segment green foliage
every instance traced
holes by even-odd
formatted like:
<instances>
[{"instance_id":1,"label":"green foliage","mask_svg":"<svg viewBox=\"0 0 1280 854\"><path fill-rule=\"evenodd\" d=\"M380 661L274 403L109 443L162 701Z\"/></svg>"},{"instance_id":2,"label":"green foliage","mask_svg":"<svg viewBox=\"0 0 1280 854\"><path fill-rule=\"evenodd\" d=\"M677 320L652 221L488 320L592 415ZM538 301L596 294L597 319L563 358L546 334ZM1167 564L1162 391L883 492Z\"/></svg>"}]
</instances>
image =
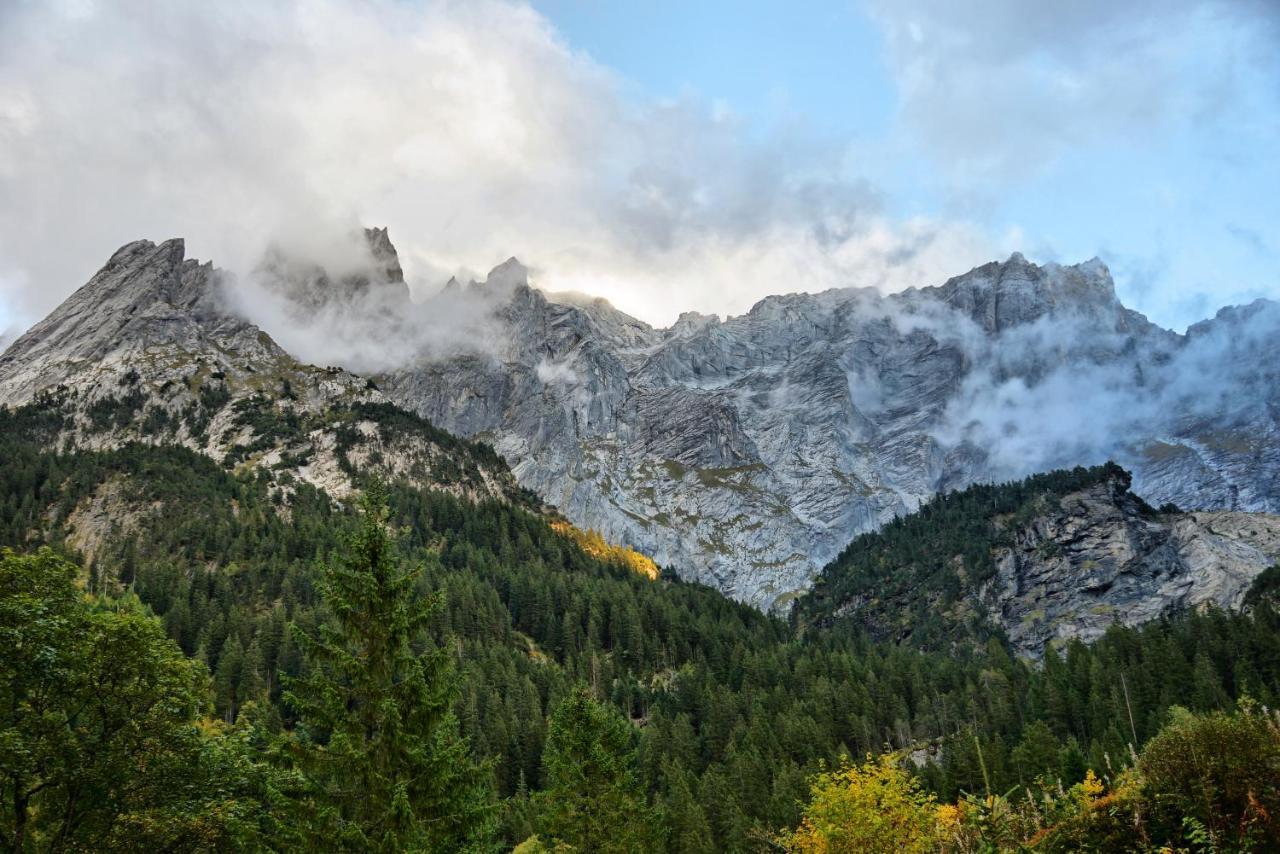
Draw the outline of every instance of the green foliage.
<instances>
[{"instance_id":1,"label":"green foliage","mask_svg":"<svg viewBox=\"0 0 1280 854\"><path fill-rule=\"evenodd\" d=\"M632 727L614 710L594 700L586 688L577 688L562 701L551 717L544 759L545 788L538 797L541 806L540 833L550 844L562 843L577 851L610 854L639 854L653 850L658 838L656 824L636 775Z\"/></svg>"},{"instance_id":2,"label":"green foliage","mask_svg":"<svg viewBox=\"0 0 1280 854\"><path fill-rule=\"evenodd\" d=\"M1072 789L1090 768L1116 778L1131 753L1158 732L1173 704L1208 712L1246 693L1273 707L1280 699L1280 618L1266 601L1247 615L1195 612L1134 629L1115 628L1090 648L1076 643L1049 654L1039 669L1015 660L998 639L939 652L876 642L854 624L794 627L670 575L654 582L588 552L552 529L531 503L473 502L403 482L388 485L389 517L405 562L415 567L412 602L427 612L414 651L448 649L458 673L451 709L475 756L489 759L502 810L502 842L513 847L537 832L549 717L578 684L586 684L634 730L636 786L665 829L667 851L753 851L777 828L798 826L810 776L845 756L915 749L932 757L914 775L944 803L990 791L1026 810L1027 796ZM283 682L309 676L305 642L333 623L319 595L326 569L344 554L344 535L362 524L355 510L283 474L233 472L183 448L136 445L105 452L50 453L48 442L63 422L55 409L0 411L0 543L27 551L45 543L66 555L83 546L96 589L136 594L186 654L208 666L215 695L212 711L259 746L299 728L298 709L283 701ZM113 513L99 540L84 540L84 508L110 498ZM993 805L991 827L1003 820Z\"/></svg>"},{"instance_id":3,"label":"green foliage","mask_svg":"<svg viewBox=\"0 0 1280 854\"><path fill-rule=\"evenodd\" d=\"M305 676L287 680L284 701L298 715L292 752L305 779L306 836L316 848L390 852L406 850L452 852L481 845L491 830L492 795L484 771L471 760L449 705L453 688L448 650L421 642L427 623L440 606L440 597L416 603L413 594L421 570L403 566L386 526L387 511L382 490L374 488L361 499L362 523L319 581L326 617L315 634L295 633L309 667Z\"/></svg>"},{"instance_id":4,"label":"green foliage","mask_svg":"<svg viewBox=\"0 0 1280 854\"><path fill-rule=\"evenodd\" d=\"M1266 601L1274 607L1280 604L1280 563L1265 570L1255 578L1245 596L1244 605L1251 607Z\"/></svg>"},{"instance_id":5,"label":"green foliage","mask_svg":"<svg viewBox=\"0 0 1280 854\"><path fill-rule=\"evenodd\" d=\"M237 734L197 726L205 686L201 667L184 657L152 618L127 607L94 606L74 585L77 568L46 549L29 556L0 552L0 795L0 823L6 850L227 850L256 847L272 827L267 815L272 797L267 772L249 758Z\"/></svg>"},{"instance_id":6,"label":"green foliage","mask_svg":"<svg viewBox=\"0 0 1280 854\"><path fill-rule=\"evenodd\" d=\"M1198 716L1182 708L1173 708L1170 721L1144 748L1138 765L1145 779L1153 832L1159 837L1177 841L1181 829L1186 842L1195 842L1192 834L1212 843L1213 850L1280 850L1280 722L1246 700L1237 713L1216 712Z\"/></svg>"}]
</instances>

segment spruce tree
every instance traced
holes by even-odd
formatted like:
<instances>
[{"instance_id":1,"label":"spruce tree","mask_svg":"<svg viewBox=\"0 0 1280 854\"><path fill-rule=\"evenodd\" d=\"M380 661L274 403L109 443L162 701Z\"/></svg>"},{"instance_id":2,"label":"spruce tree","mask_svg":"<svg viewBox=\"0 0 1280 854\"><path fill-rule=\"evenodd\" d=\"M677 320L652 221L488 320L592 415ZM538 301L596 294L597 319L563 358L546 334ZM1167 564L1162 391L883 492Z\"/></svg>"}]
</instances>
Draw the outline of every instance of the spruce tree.
<instances>
[{"instance_id":1,"label":"spruce tree","mask_svg":"<svg viewBox=\"0 0 1280 854\"><path fill-rule=\"evenodd\" d=\"M234 723L238 710L237 688L240 682L244 665L244 649L238 637L232 633L224 641L214 674L215 705L220 716L228 723Z\"/></svg>"},{"instance_id":2,"label":"spruce tree","mask_svg":"<svg viewBox=\"0 0 1280 854\"><path fill-rule=\"evenodd\" d=\"M388 530L385 492L376 485L361 498L361 523L335 561L325 570L318 584L329 617L314 635L296 632L307 663L305 676L287 680L286 700L299 717L292 749L307 786L303 803L307 835L318 848L370 851L457 851L481 847L492 832L493 795L488 773L471 758L451 708L455 682L447 649L428 643L422 629L434 610L442 607L441 597L415 598L414 587L421 570L403 566Z\"/></svg>"},{"instance_id":3,"label":"spruce tree","mask_svg":"<svg viewBox=\"0 0 1280 854\"><path fill-rule=\"evenodd\" d=\"M543 761L545 789L540 793L540 835L571 846L572 850L599 852L644 852L656 848L656 823L634 774L635 756L629 724L615 711L592 698L587 688L579 687L560 703L551 717Z\"/></svg>"}]
</instances>

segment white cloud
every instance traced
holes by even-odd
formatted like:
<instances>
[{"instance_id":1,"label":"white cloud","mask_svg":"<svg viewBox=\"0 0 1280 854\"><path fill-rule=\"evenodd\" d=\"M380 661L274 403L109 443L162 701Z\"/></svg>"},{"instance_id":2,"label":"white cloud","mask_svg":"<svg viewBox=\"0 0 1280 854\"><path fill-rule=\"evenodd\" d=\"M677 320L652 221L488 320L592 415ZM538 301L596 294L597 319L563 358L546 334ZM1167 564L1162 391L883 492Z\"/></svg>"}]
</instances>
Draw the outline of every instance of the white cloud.
<instances>
[{"instance_id":1,"label":"white cloud","mask_svg":"<svg viewBox=\"0 0 1280 854\"><path fill-rule=\"evenodd\" d=\"M247 271L270 241L316 254L361 224L388 225L415 284L439 282L454 270L483 270L514 253L538 271L540 285L596 293L647 319L666 322L683 309L737 313L768 292L870 284L893 288L932 282L1013 247L963 223L894 219L882 212L875 189L849 176L840 150L801 139L754 140L725 110L694 100L651 104L628 97L610 73L563 43L548 23L527 6L497 2L412 4L334 0L141 3L3 4L0 14L0 267L17 271L5 283L15 316L32 322L86 279L118 245L137 238L187 237L189 253L235 270Z\"/></svg>"}]
</instances>

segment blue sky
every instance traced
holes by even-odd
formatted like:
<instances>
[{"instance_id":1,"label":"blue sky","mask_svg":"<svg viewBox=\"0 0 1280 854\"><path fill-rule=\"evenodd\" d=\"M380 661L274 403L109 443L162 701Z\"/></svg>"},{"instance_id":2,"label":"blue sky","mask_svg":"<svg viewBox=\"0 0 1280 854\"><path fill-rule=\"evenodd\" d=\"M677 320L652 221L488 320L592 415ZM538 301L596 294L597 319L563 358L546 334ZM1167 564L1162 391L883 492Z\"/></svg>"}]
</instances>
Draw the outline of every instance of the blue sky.
<instances>
[{"instance_id":1,"label":"blue sky","mask_svg":"<svg viewBox=\"0 0 1280 854\"><path fill-rule=\"evenodd\" d=\"M522 258L543 288L594 293L653 323L670 323L682 309L733 315L769 293L855 285L895 289L931 284L1018 249L1034 260L1072 263L1100 255L1112 268L1122 300L1178 330L1225 305L1280 294L1280 9L1275 0L1078 0L1067 5L998 0L881 0L622 4L600 0L403 0L205 3L182 0L146 9L125 0L0 4L0 334L30 325L86 280L119 245L138 238L186 237L189 254L239 273L251 270L268 242L323 255L359 224L388 225L413 286L426 291L453 275L481 275L511 254Z\"/></svg>"},{"instance_id":2,"label":"blue sky","mask_svg":"<svg viewBox=\"0 0 1280 854\"><path fill-rule=\"evenodd\" d=\"M584 0L539 0L536 4L567 41L654 98L698 97L727 107L757 131L797 124L818 135L843 140L851 152L850 172L873 180L896 214L973 218L995 233L1019 233L1023 250L1038 260L1071 263L1100 254L1113 269L1122 298L1164 324L1182 328L1225 304L1280 293L1280 5L1237 3L1133 4L1138 14L1112 14L1103 4L1081 3L1092 22L1067 19L1062 31L1030 25L1031 37L1060 42L1066 56L1055 56L1053 44L1031 45L1026 58L1006 57L967 70L980 88L959 93L980 98L984 79L1023 75L1021 96L1039 108L1016 99L987 133L1013 139L1036 134L1021 125L1043 120L1042 110L1084 105L1089 111L1053 117L1044 133L1055 133L1062 122L1085 127L1068 145L1030 154L1029 164L957 176L943 141L925 143L905 119L903 72L890 58L891 29L929 21L931 3L865 4L854 2L726 2L622 4ZM1111 41L1136 54L1119 71L1162 78L1117 94L1117 103L1069 96L1043 82L1054 75L1075 76L1079 87L1111 85L1111 70L1090 81L1090 55L1076 39ZM948 22L1012 35L1022 32L1018 17L1037 17L1032 3L957 3L973 15ZM914 98L947 97L947 86L925 87ZM1160 58L1156 68L1142 66L1146 52ZM1114 109L1135 113L1115 123ZM927 36L914 49L931 51Z\"/></svg>"}]
</instances>

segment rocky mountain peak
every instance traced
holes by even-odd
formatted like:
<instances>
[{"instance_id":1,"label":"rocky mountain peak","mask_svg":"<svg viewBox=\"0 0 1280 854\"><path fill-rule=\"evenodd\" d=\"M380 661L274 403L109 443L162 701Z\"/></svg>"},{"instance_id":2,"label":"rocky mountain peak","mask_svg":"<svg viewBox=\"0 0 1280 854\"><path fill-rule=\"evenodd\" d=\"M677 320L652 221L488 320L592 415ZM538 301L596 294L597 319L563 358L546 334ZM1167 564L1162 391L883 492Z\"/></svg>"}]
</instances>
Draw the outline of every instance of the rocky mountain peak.
<instances>
[{"instance_id":1,"label":"rocky mountain peak","mask_svg":"<svg viewBox=\"0 0 1280 854\"><path fill-rule=\"evenodd\" d=\"M37 405L56 415L57 433L48 440L53 447L106 449L133 442L183 445L228 465L253 464L268 472L288 472L283 488L301 479L342 498L353 488L352 467L363 467L478 498L510 498L517 494L509 473L489 449L465 443L391 405L373 382L338 367L320 367L299 362L256 325L237 315L223 288L228 280L210 264L185 258L183 240L135 241L119 249L93 278L0 356L0 406ZM386 251L386 233L379 229L370 238Z\"/></svg>"},{"instance_id":2,"label":"rocky mountain peak","mask_svg":"<svg viewBox=\"0 0 1280 854\"><path fill-rule=\"evenodd\" d=\"M667 332L670 337L686 337L694 334L710 326L716 325L720 320L716 314L707 315L694 311L687 311L681 313L675 323Z\"/></svg>"},{"instance_id":3,"label":"rocky mountain peak","mask_svg":"<svg viewBox=\"0 0 1280 854\"><path fill-rule=\"evenodd\" d=\"M176 342L192 345L202 334L202 320L218 316L221 298L218 275L211 265L185 258L184 240L171 239L158 244L145 240L131 242L114 252L104 267L49 315L16 340L0 357L0 403L22 403L43 389L61 384L73 375L136 352Z\"/></svg>"},{"instance_id":4,"label":"rocky mountain peak","mask_svg":"<svg viewBox=\"0 0 1280 854\"><path fill-rule=\"evenodd\" d=\"M1096 258L1082 264L1067 266L1055 264L1037 265L1029 261L1020 253L1015 252L1004 262L991 262L951 279L936 289L925 288L925 292L933 291L940 299L966 313L988 333L996 333L1012 327L1032 322L1046 315L1073 314L1100 318L1124 312L1117 298L1113 281L1106 265Z\"/></svg>"},{"instance_id":5,"label":"rocky mountain peak","mask_svg":"<svg viewBox=\"0 0 1280 854\"><path fill-rule=\"evenodd\" d=\"M384 280L390 283L400 284L404 283L404 277L396 249L389 239L388 228L365 228L364 233L374 260L378 266L377 271Z\"/></svg>"},{"instance_id":6,"label":"rocky mountain peak","mask_svg":"<svg viewBox=\"0 0 1280 854\"><path fill-rule=\"evenodd\" d=\"M489 288L506 290L529 285L529 270L513 256L492 269L487 276L483 286Z\"/></svg>"},{"instance_id":7,"label":"rocky mountain peak","mask_svg":"<svg viewBox=\"0 0 1280 854\"><path fill-rule=\"evenodd\" d=\"M1215 333L1220 328L1225 326L1240 330L1255 320L1280 314L1280 303L1262 297L1246 304L1222 307L1213 318L1200 321L1188 327L1186 334L1188 339L1204 338Z\"/></svg>"}]
</instances>

